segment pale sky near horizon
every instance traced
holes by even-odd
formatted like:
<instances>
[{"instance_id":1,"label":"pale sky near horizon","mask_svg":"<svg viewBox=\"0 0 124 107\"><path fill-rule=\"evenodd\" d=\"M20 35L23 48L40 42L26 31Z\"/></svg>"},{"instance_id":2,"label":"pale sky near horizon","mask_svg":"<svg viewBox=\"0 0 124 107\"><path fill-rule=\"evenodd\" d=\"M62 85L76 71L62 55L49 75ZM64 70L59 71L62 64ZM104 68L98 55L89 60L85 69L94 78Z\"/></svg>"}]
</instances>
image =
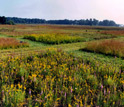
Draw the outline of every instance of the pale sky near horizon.
<instances>
[{"instance_id":1,"label":"pale sky near horizon","mask_svg":"<svg viewBox=\"0 0 124 107\"><path fill-rule=\"evenodd\" d=\"M124 24L124 0L2 0L0 3L0 16L13 17L32 18L37 18L49 20L50 19L69 19L73 20L78 19L85 19L94 18L100 20L108 19L109 20L113 20L118 24Z\"/></svg>"}]
</instances>

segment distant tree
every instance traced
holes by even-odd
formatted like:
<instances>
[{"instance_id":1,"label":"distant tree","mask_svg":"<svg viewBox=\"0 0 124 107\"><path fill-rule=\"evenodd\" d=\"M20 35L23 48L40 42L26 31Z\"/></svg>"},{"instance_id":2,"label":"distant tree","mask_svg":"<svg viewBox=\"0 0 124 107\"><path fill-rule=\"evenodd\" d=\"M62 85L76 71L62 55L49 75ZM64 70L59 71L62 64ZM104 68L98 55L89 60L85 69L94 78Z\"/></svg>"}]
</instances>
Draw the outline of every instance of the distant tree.
<instances>
[{"instance_id":1,"label":"distant tree","mask_svg":"<svg viewBox=\"0 0 124 107\"><path fill-rule=\"evenodd\" d=\"M109 21L107 20L103 20L103 25L105 26L109 26Z\"/></svg>"},{"instance_id":2,"label":"distant tree","mask_svg":"<svg viewBox=\"0 0 124 107\"><path fill-rule=\"evenodd\" d=\"M113 21L109 21L109 26L116 26L116 23Z\"/></svg>"},{"instance_id":3,"label":"distant tree","mask_svg":"<svg viewBox=\"0 0 124 107\"><path fill-rule=\"evenodd\" d=\"M89 21L89 25L92 26L93 24L93 20L91 18Z\"/></svg>"},{"instance_id":4,"label":"distant tree","mask_svg":"<svg viewBox=\"0 0 124 107\"><path fill-rule=\"evenodd\" d=\"M95 19L93 19L92 24L93 25L98 25L99 21Z\"/></svg>"},{"instance_id":5,"label":"distant tree","mask_svg":"<svg viewBox=\"0 0 124 107\"><path fill-rule=\"evenodd\" d=\"M118 24L117 24L113 21L106 20L100 21L99 21L95 19L88 19L84 20L86 19L76 20L70 20L66 19L62 20L52 20L38 19L37 18L33 19L23 18L11 17L7 17L7 21L11 20L12 21L15 23L20 24L58 24L73 25L88 25L93 26L91 25L98 26L118 26Z\"/></svg>"},{"instance_id":6,"label":"distant tree","mask_svg":"<svg viewBox=\"0 0 124 107\"><path fill-rule=\"evenodd\" d=\"M0 24L6 24L6 20L5 16L1 16L3 17L0 17Z\"/></svg>"},{"instance_id":7,"label":"distant tree","mask_svg":"<svg viewBox=\"0 0 124 107\"><path fill-rule=\"evenodd\" d=\"M107 20L102 20L104 21L100 21L99 24L101 26L117 26L119 25L114 22L115 21Z\"/></svg>"},{"instance_id":8,"label":"distant tree","mask_svg":"<svg viewBox=\"0 0 124 107\"><path fill-rule=\"evenodd\" d=\"M10 20L6 22L6 24L13 25L15 25L15 23L11 20Z\"/></svg>"}]
</instances>

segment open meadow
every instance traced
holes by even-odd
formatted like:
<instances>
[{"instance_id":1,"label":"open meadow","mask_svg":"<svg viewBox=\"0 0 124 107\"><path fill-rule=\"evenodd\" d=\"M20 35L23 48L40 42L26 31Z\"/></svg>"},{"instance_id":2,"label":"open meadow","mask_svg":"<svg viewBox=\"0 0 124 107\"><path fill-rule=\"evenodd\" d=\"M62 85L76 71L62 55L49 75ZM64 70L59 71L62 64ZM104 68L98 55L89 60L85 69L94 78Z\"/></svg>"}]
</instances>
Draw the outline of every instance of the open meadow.
<instances>
[{"instance_id":1,"label":"open meadow","mask_svg":"<svg viewBox=\"0 0 124 107\"><path fill-rule=\"evenodd\" d=\"M71 25L0 25L0 106L3 107L123 107L124 105L124 28L114 27L83 26Z\"/></svg>"}]
</instances>

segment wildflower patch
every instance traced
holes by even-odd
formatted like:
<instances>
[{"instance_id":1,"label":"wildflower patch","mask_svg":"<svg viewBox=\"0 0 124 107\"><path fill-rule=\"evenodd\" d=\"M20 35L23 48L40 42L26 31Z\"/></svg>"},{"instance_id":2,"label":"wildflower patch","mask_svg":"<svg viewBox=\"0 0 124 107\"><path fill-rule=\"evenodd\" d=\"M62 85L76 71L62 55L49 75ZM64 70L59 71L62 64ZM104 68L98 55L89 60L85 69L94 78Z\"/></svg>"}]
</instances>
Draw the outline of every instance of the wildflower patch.
<instances>
[{"instance_id":1,"label":"wildflower patch","mask_svg":"<svg viewBox=\"0 0 124 107\"><path fill-rule=\"evenodd\" d=\"M6 59L1 61L0 66L0 84L1 88L0 93L0 100L1 98L0 106L11 106L48 106L53 106L51 107L58 106L71 106L75 107L80 106L80 107L87 106L122 106L124 105L123 100L124 102L124 81L124 72L120 70L113 66L111 66L100 64L101 65L96 64L92 67L91 63L89 65L83 62L83 58L74 57L73 54L68 54L64 52L59 49L50 49L45 52L42 52L36 55L31 55L27 57L9 57Z\"/></svg>"},{"instance_id":2,"label":"wildflower patch","mask_svg":"<svg viewBox=\"0 0 124 107\"><path fill-rule=\"evenodd\" d=\"M82 37L78 36L73 36L58 34L32 34L28 36L24 36L24 39L28 39L34 41L36 41L48 44L57 44L66 43L81 42L86 40Z\"/></svg>"}]
</instances>

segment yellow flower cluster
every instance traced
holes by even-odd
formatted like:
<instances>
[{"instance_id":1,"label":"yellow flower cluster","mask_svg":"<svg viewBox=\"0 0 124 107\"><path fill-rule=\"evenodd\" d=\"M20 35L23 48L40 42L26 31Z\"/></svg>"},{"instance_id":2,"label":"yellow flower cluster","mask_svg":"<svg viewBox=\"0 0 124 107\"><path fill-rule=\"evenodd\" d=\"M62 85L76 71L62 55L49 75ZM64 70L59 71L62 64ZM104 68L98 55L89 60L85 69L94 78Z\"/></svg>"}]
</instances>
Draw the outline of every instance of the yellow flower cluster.
<instances>
[{"instance_id":1,"label":"yellow flower cluster","mask_svg":"<svg viewBox=\"0 0 124 107\"><path fill-rule=\"evenodd\" d=\"M61 34L32 34L28 36L24 36L25 39L30 39L28 40L36 41L49 44L57 44L66 43L79 42L84 41L84 38L79 36L72 36Z\"/></svg>"}]
</instances>

